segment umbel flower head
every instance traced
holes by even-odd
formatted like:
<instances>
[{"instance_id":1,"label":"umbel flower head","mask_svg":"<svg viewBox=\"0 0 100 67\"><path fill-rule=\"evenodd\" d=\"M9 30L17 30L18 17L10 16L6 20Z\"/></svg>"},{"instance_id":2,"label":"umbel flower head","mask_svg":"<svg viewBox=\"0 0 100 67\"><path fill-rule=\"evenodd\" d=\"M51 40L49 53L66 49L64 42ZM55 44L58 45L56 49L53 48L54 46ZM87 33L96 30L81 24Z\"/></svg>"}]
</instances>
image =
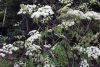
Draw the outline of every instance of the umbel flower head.
<instances>
[{"instance_id":1,"label":"umbel flower head","mask_svg":"<svg viewBox=\"0 0 100 67\"><path fill-rule=\"evenodd\" d=\"M86 59L83 59L80 63L80 67L89 67L89 65Z\"/></svg>"},{"instance_id":2,"label":"umbel flower head","mask_svg":"<svg viewBox=\"0 0 100 67\"><path fill-rule=\"evenodd\" d=\"M92 19L96 20L100 20L100 13L98 13L94 11L88 11L85 13L81 12L83 11L77 10L69 9L67 12L68 17L73 17L70 19L78 19L76 18L81 19L86 19L91 20Z\"/></svg>"},{"instance_id":3,"label":"umbel flower head","mask_svg":"<svg viewBox=\"0 0 100 67\"><path fill-rule=\"evenodd\" d=\"M35 44L34 42L35 40L40 38L41 36L41 35L37 30L33 30L29 32L28 35L32 35L28 38L27 39L25 43L26 53L24 54L31 56L35 55L34 54L34 51L37 51L41 49L41 47L40 46Z\"/></svg>"},{"instance_id":4,"label":"umbel flower head","mask_svg":"<svg viewBox=\"0 0 100 67\"><path fill-rule=\"evenodd\" d=\"M25 13L30 14L31 14L36 7L36 5L32 5L26 4L28 5L21 4L20 6L21 8L19 12L16 14L27 14Z\"/></svg>"},{"instance_id":5,"label":"umbel flower head","mask_svg":"<svg viewBox=\"0 0 100 67\"><path fill-rule=\"evenodd\" d=\"M76 23L73 21L64 21L63 20L62 25L66 27L64 28L67 28L74 25Z\"/></svg>"},{"instance_id":6,"label":"umbel flower head","mask_svg":"<svg viewBox=\"0 0 100 67\"><path fill-rule=\"evenodd\" d=\"M92 46L91 47L87 47L86 50L87 55L88 53L88 57L93 57L94 59L98 59L98 58L100 55L100 49L98 47Z\"/></svg>"},{"instance_id":7,"label":"umbel flower head","mask_svg":"<svg viewBox=\"0 0 100 67\"><path fill-rule=\"evenodd\" d=\"M26 55L33 56L34 55L34 51L40 50L41 48L39 45L33 44L26 47L27 52L26 50Z\"/></svg>"},{"instance_id":8,"label":"umbel flower head","mask_svg":"<svg viewBox=\"0 0 100 67\"><path fill-rule=\"evenodd\" d=\"M41 35L37 30L33 30L29 32L28 35L32 35L27 39L28 42L32 42L35 41L35 40L40 38L41 36Z\"/></svg>"},{"instance_id":9,"label":"umbel flower head","mask_svg":"<svg viewBox=\"0 0 100 67\"><path fill-rule=\"evenodd\" d=\"M31 15L31 18L39 18L41 16L46 17L54 14L53 9L52 11L51 6L47 5L43 6L45 7L38 8L38 10Z\"/></svg>"},{"instance_id":10,"label":"umbel flower head","mask_svg":"<svg viewBox=\"0 0 100 67\"><path fill-rule=\"evenodd\" d=\"M20 6L21 8L19 12L16 14L28 14L32 17L30 18L39 18L41 16L46 17L54 14L53 10L52 10L51 6L47 5L44 6L37 9L36 7L38 7L36 5L32 5L26 4L28 5L21 4Z\"/></svg>"},{"instance_id":11,"label":"umbel flower head","mask_svg":"<svg viewBox=\"0 0 100 67\"><path fill-rule=\"evenodd\" d=\"M87 57L91 57L95 59L99 59L98 58L100 55L100 49L99 48L95 46L91 46L84 48L80 46L77 46L73 48L79 51L80 52L85 53L89 56Z\"/></svg>"},{"instance_id":12,"label":"umbel flower head","mask_svg":"<svg viewBox=\"0 0 100 67\"><path fill-rule=\"evenodd\" d=\"M5 57L6 54L13 54L13 51L18 51L16 50L20 49L12 44L3 44L3 46L0 50L0 56Z\"/></svg>"}]
</instances>

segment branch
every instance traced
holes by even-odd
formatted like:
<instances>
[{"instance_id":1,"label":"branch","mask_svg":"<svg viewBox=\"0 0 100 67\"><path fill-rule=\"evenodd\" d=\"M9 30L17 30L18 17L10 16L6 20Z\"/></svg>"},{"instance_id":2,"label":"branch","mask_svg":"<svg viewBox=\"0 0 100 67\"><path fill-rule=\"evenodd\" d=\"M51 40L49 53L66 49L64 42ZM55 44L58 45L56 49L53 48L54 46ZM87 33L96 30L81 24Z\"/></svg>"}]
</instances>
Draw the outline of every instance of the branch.
<instances>
[{"instance_id":1,"label":"branch","mask_svg":"<svg viewBox=\"0 0 100 67\"><path fill-rule=\"evenodd\" d=\"M6 17L7 10L7 6L4 11L5 11L4 14L3 22L2 26L4 26Z\"/></svg>"}]
</instances>

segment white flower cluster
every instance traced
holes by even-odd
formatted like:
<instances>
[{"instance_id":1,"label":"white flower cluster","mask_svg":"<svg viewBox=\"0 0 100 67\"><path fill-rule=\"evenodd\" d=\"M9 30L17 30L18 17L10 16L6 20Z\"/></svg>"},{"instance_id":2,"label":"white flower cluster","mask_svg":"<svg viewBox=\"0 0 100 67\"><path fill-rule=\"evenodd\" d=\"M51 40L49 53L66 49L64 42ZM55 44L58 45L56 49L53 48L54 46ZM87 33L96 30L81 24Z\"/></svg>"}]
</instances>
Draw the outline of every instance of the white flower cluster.
<instances>
[{"instance_id":1,"label":"white flower cluster","mask_svg":"<svg viewBox=\"0 0 100 67\"><path fill-rule=\"evenodd\" d=\"M34 55L34 51L36 51L40 49L41 49L41 47L37 45L33 44L34 45L29 45L27 48L26 55L33 56Z\"/></svg>"},{"instance_id":2,"label":"white flower cluster","mask_svg":"<svg viewBox=\"0 0 100 67\"><path fill-rule=\"evenodd\" d=\"M66 29L67 28L74 25L76 23L73 21L63 21L62 23L62 27L63 25Z\"/></svg>"},{"instance_id":3,"label":"white flower cluster","mask_svg":"<svg viewBox=\"0 0 100 67\"><path fill-rule=\"evenodd\" d=\"M4 57L6 54L12 54L14 50L15 51L16 51L20 48L14 46L13 44L4 44L2 48L1 50L0 48L0 56Z\"/></svg>"},{"instance_id":4,"label":"white flower cluster","mask_svg":"<svg viewBox=\"0 0 100 67\"><path fill-rule=\"evenodd\" d=\"M57 27L69 29L67 28L70 27L74 25L76 23L73 21L67 20L69 21L62 20L62 23L58 25L57 26Z\"/></svg>"},{"instance_id":5,"label":"white flower cluster","mask_svg":"<svg viewBox=\"0 0 100 67\"><path fill-rule=\"evenodd\" d=\"M52 63L50 63L50 60L48 56L47 55L45 59L44 66L42 67L54 67L56 66Z\"/></svg>"},{"instance_id":6,"label":"white flower cluster","mask_svg":"<svg viewBox=\"0 0 100 67\"><path fill-rule=\"evenodd\" d=\"M43 7L37 8L39 9L35 8L38 6L34 5L28 5L30 4L26 5L22 4L20 6L21 8L19 12L17 13L20 14L26 14L26 13L30 15L32 19L33 18L39 18L41 16L46 17L54 14L53 10L52 10L51 6L47 5L46 5Z\"/></svg>"},{"instance_id":7,"label":"white flower cluster","mask_svg":"<svg viewBox=\"0 0 100 67\"><path fill-rule=\"evenodd\" d=\"M5 53L3 53L3 49L0 49L0 55L1 57L5 57Z\"/></svg>"},{"instance_id":8,"label":"white flower cluster","mask_svg":"<svg viewBox=\"0 0 100 67\"><path fill-rule=\"evenodd\" d=\"M44 67L56 67L52 64L45 64Z\"/></svg>"},{"instance_id":9,"label":"white flower cluster","mask_svg":"<svg viewBox=\"0 0 100 67\"><path fill-rule=\"evenodd\" d=\"M91 47L87 47L86 50L87 55L88 53L88 57L93 57L94 59L98 59L98 56L100 56L100 49L98 47L92 46Z\"/></svg>"},{"instance_id":10,"label":"white flower cluster","mask_svg":"<svg viewBox=\"0 0 100 67\"><path fill-rule=\"evenodd\" d=\"M89 11L85 13L81 12L83 11L70 9L67 11L67 17L71 17L71 19L70 19L66 21L67 20L62 20L62 24L59 24L58 27L64 28L68 29L68 27L73 26L75 24L74 20L79 19L85 19L92 20L90 19L100 20L100 13L97 13L93 11Z\"/></svg>"},{"instance_id":11,"label":"white flower cluster","mask_svg":"<svg viewBox=\"0 0 100 67\"><path fill-rule=\"evenodd\" d=\"M40 49L41 49L41 47L35 44L32 43L35 41L35 40L40 38L41 36L41 35L37 30L33 30L31 31L27 34L32 35L26 40L25 47L27 51L26 50L26 55L28 55L32 56L34 53L34 51L36 51Z\"/></svg>"},{"instance_id":12,"label":"white flower cluster","mask_svg":"<svg viewBox=\"0 0 100 67\"><path fill-rule=\"evenodd\" d=\"M77 10L69 9L67 13L67 14L71 16L75 16L75 18L78 17L81 19L87 19L92 20L90 19L100 20L100 13L99 13L92 11L88 11L85 13L81 12L83 11Z\"/></svg>"},{"instance_id":13,"label":"white flower cluster","mask_svg":"<svg viewBox=\"0 0 100 67\"><path fill-rule=\"evenodd\" d=\"M36 5L32 5L26 4L28 5L21 4L20 6L21 8L19 12L16 14L27 14L25 13L29 14L32 14L33 11L36 7Z\"/></svg>"},{"instance_id":14,"label":"white flower cluster","mask_svg":"<svg viewBox=\"0 0 100 67\"><path fill-rule=\"evenodd\" d=\"M68 3L66 4L71 3L74 1L72 0L59 0L60 3Z\"/></svg>"},{"instance_id":15,"label":"white flower cluster","mask_svg":"<svg viewBox=\"0 0 100 67\"><path fill-rule=\"evenodd\" d=\"M67 13L69 15L73 17L74 15L76 19L76 17L77 17L81 17L79 18L84 19L84 13L81 11L77 10L69 9Z\"/></svg>"},{"instance_id":16,"label":"white flower cluster","mask_svg":"<svg viewBox=\"0 0 100 67\"><path fill-rule=\"evenodd\" d=\"M14 67L25 67L26 65L26 63L24 63L21 61L20 61L16 63L15 62Z\"/></svg>"},{"instance_id":17,"label":"white flower cluster","mask_svg":"<svg viewBox=\"0 0 100 67\"><path fill-rule=\"evenodd\" d=\"M83 59L80 64L80 67L89 67L89 65L86 59Z\"/></svg>"},{"instance_id":18,"label":"white flower cluster","mask_svg":"<svg viewBox=\"0 0 100 67\"><path fill-rule=\"evenodd\" d=\"M31 31L27 34L31 35L27 40L28 42L32 42L35 41L35 40L40 38L41 36L41 35L37 30L33 30Z\"/></svg>"},{"instance_id":19,"label":"white flower cluster","mask_svg":"<svg viewBox=\"0 0 100 67\"><path fill-rule=\"evenodd\" d=\"M41 16L46 17L54 14L53 9L52 11L51 6L47 5L43 6L45 7L38 8L38 10L31 15L31 18L39 18Z\"/></svg>"},{"instance_id":20,"label":"white flower cluster","mask_svg":"<svg viewBox=\"0 0 100 67\"><path fill-rule=\"evenodd\" d=\"M85 13L85 17L88 19L94 18L95 19L100 19L100 13L98 13L93 11L89 11Z\"/></svg>"},{"instance_id":21,"label":"white flower cluster","mask_svg":"<svg viewBox=\"0 0 100 67\"><path fill-rule=\"evenodd\" d=\"M73 48L74 49L75 49L79 51L80 52L85 52L85 48L82 47L78 45Z\"/></svg>"},{"instance_id":22,"label":"white flower cluster","mask_svg":"<svg viewBox=\"0 0 100 67\"><path fill-rule=\"evenodd\" d=\"M45 44L44 47L47 48L51 48L51 44Z\"/></svg>"},{"instance_id":23,"label":"white flower cluster","mask_svg":"<svg viewBox=\"0 0 100 67\"><path fill-rule=\"evenodd\" d=\"M86 48L84 48L80 46L77 46L72 49L77 49L78 51L83 52L88 54L88 57L91 57L95 59L99 59L98 58L100 55L100 49L99 48L95 46L91 46Z\"/></svg>"},{"instance_id":24,"label":"white flower cluster","mask_svg":"<svg viewBox=\"0 0 100 67\"><path fill-rule=\"evenodd\" d=\"M59 2L63 3L63 0L59 0Z\"/></svg>"}]
</instances>

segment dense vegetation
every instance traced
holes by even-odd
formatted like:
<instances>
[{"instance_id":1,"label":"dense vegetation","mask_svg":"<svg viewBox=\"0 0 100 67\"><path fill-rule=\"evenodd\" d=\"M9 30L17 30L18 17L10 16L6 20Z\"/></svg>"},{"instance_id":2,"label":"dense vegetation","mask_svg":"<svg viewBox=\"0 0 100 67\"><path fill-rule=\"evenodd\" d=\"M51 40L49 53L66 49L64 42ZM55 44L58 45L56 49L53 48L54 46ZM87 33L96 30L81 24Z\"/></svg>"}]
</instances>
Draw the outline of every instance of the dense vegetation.
<instances>
[{"instance_id":1,"label":"dense vegetation","mask_svg":"<svg viewBox=\"0 0 100 67\"><path fill-rule=\"evenodd\" d=\"M0 0L0 67L100 67L100 1L98 0Z\"/></svg>"}]
</instances>

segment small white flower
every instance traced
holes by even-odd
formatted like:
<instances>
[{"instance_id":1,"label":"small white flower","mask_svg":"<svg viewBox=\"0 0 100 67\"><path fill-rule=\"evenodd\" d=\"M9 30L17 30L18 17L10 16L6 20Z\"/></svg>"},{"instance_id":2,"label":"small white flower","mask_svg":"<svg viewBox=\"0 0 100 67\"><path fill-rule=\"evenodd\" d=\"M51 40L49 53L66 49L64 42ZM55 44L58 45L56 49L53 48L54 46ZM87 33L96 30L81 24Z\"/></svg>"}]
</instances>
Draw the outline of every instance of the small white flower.
<instances>
[{"instance_id":1,"label":"small white flower","mask_svg":"<svg viewBox=\"0 0 100 67\"><path fill-rule=\"evenodd\" d=\"M36 49L40 49L42 48L38 45L33 44L33 45Z\"/></svg>"},{"instance_id":2,"label":"small white flower","mask_svg":"<svg viewBox=\"0 0 100 67\"><path fill-rule=\"evenodd\" d=\"M95 59L99 58L97 57L100 56L100 49L99 48L94 46L91 46L86 48L86 52L88 55L88 57L93 57Z\"/></svg>"},{"instance_id":3,"label":"small white flower","mask_svg":"<svg viewBox=\"0 0 100 67\"><path fill-rule=\"evenodd\" d=\"M17 51L18 49L18 47L13 47L12 50Z\"/></svg>"},{"instance_id":4,"label":"small white flower","mask_svg":"<svg viewBox=\"0 0 100 67\"><path fill-rule=\"evenodd\" d=\"M34 3L33 8L36 8L36 5Z\"/></svg>"},{"instance_id":5,"label":"small white flower","mask_svg":"<svg viewBox=\"0 0 100 67\"><path fill-rule=\"evenodd\" d=\"M26 13L30 15L30 13L31 15L33 11L36 7L36 5L32 5L26 4L28 5L21 4L20 8L21 6L21 8L19 12L16 14L26 14Z\"/></svg>"},{"instance_id":6,"label":"small white flower","mask_svg":"<svg viewBox=\"0 0 100 67\"><path fill-rule=\"evenodd\" d=\"M31 45L33 44L31 44L26 47L27 52L26 50L26 55L33 56L34 53L33 52L38 50L42 48L41 47L35 44Z\"/></svg>"},{"instance_id":7,"label":"small white flower","mask_svg":"<svg viewBox=\"0 0 100 67\"><path fill-rule=\"evenodd\" d=\"M63 19L62 23L62 27L63 25L66 29L67 28L74 25L76 23L73 21L64 21Z\"/></svg>"},{"instance_id":8,"label":"small white flower","mask_svg":"<svg viewBox=\"0 0 100 67\"><path fill-rule=\"evenodd\" d=\"M31 30L33 31L29 31L28 35L34 35L34 33L40 33L36 30Z\"/></svg>"},{"instance_id":9,"label":"small white flower","mask_svg":"<svg viewBox=\"0 0 100 67\"><path fill-rule=\"evenodd\" d=\"M41 35L37 30L33 30L31 31L27 34L32 35L27 39L28 40L26 41L31 43L35 41L35 40L40 38L41 36Z\"/></svg>"},{"instance_id":10,"label":"small white flower","mask_svg":"<svg viewBox=\"0 0 100 67\"><path fill-rule=\"evenodd\" d=\"M41 12L42 12L43 8L39 8L38 11Z\"/></svg>"},{"instance_id":11,"label":"small white flower","mask_svg":"<svg viewBox=\"0 0 100 67\"><path fill-rule=\"evenodd\" d=\"M14 64L14 67L20 67L20 65L18 64Z\"/></svg>"},{"instance_id":12,"label":"small white flower","mask_svg":"<svg viewBox=\"0 0 100 67\"><path fill-rule=\"evenodd\" d=\"M89 65L86 59L83 59L80 64L80 67L89 67Z\"/></svg>"},{"instance_id":13,"label":"small white flower","mask_svg":"<svg viewBox=\"0 0 100 67\"><path fill-rule=\"evenodd\" d=\"M11 54L14 52L10 51L7 53Z\"/></svg>"},{"instance_id":14,"label":"small white flower","mask_svg":"<svg viewBox=\"0 0 100 67\"><path fill-rule=\"evenodd\" d=\"M50 44L46 45L48 44L44 45L45 48L50 48L52 46Z\"/></svg>"},{"instance_id":15,"label":"small white flower","mask_svg":"<svg viewBox=\"0 0 100 67\"><path fill-rule=\"evenodd\" d=\"M67 13L69 15L80 17L83 17L84 15L84 13L83 12L78 10L74 10L70 9Z\"/></svg>"},{"instance_id":16,"label":"small white flower","mask_svg":"<svg viewBox=\"0 0 100 67\"><path fill-rule=\"evenodd\" d=\"M23 13L21 9L17 14L19 14Z\"/></svg>"},{"instance_id":17,"label":"small white flower","mask_svg":"<svg viewBox=\"0 0 100 67\"><path fill-rule=\"evenodd\" d=\"M2 50L2 52L6 53L11 54L14 52L12 51L17 51L18 49L19 48L12 45L14 44L5 44L7 45L3 45Z\"/></svg>"},{"instance_id":18,"label":"small white flower","mask_svg":"<svg viewBox=\"0 0 100 67\"><path fill-rule=\"evenodd\" d=\"M56 67L52 64L45 64L44 67Z\"/></svg>"},{"instance_id":19,"label":"small white flower","mask_svg":"<svg viewBox=\"0 0 100 67\"><path fill-rule=\"evenodd\" d=\"M20 61L16 63L14 63L14 67L22 67L20 66L26 67L26 63L22 62L24 61Z\"/></svg>"},{"instance_id":20,"label":"small white flower","mask_svg":"<svg viewBox=\"0 0 100 67\"><path fill-rule=\"evenodd\" d=\"M64 0L59 0L59 2L64 3Z\"/></svg>"},{"instance_id":21,"label":"small white flower","mask_svg":"<svg viewBox=\"0 0 100 67\"><path fill-rule=\"evenodd\" d=\"M43 67L54 67L56 66L52 63L50 63L50 59L48 55L47 55L44 60L45 60L44 65Z\"/></svg>"},{"instance_id":22,"label":"small white flower","mask_svg":"<svg viewBox=\"0 0 100 67\"><path fill-rule=\"evenodd\" d=\"M72 48L75 49L79 51L80 52L85 52L85 48L82 47L78 45Z\"/></svg>"},{"instance_id":23,"label":"small white flower","mask_svg":"<svg viewBox=\"0 0 100 67\"><path fill-rule=\"evenodd\" d=\"M27 5L28 9L32 9L37 7L36 6L35 4L33 5L28 5L30 4Z\"/></svg>"},{"instance_id":24,"label":"small white flower","mask_svg":"<svg viewBox=\"0 0 100 67\"><path fill-rule=\"evenodd\" d=\"M75 49L81 52L86 53L87 53L88 57L91 57L95 59L99 59L98 58L100 55L100 49L99 48L95 46L91 46L86 48L84 48L80 46L77 46L72 48Z\"/></svg>"},{"instance_id":25,"label":"small white flower","mask_svg":"<svg viewBox=\"0 0 100 67\"><path fill-rule=\"evenodd\" d=\"M32 14L33 11L36 7L36 5L27 5L27 9L29 14Z\"/></svg>"},{"instance_id":26,"label":"small white flower","mask_svg":"<svg viewBox=\"0 0 100 67\"><path fill-rule=\"evenodd\" d=\"M41 12L37 12L39 11L35 12L31 15L31 18L39 18L41 16Z\"/></svg>"},{"instance_id":27,"label":"small white flower","mask_svg":"<svg viewBox=\"0 0 100 67\"><path fill-rule=\"evenodd\" d=\"M33 53L31 51L27 51L25 54L28 56L29 54L29 56L33 56Z\"/></svg>"},{"instance_id":28,"label":"small white flower","mask_svg":"<svg viewBox=\"0 0 100 67\"><path fill-rule=\"evenodd\" d=\"M41 35L39 34L35 35L33 35L28 38L27 41L32 42L39 38Z\"/></svg>"},{"instance_id":29,"label":"small white flower","mask_svg":"<svg viewBox=\"0 0 100 67\"><path fill-rule=\"evenodd\" d=\"M85 16L88 18L95 18L93 19L97 18L100 18L100 15L97 13L93 11L87 11L89 12L85 13Z\"/></svg>"},{"instance_id":30,"label":"small white flower","mask_svg":"<svg viewBox=\"0 0 100 67\"><path fill-rule=\"evenodd\" d=\"M27 50L26 55L33 56L32 52L28 52Z\"/></svg>"},{"instance_id":31,"label":"small white flower","mask_svg":"<svg viewBox=\"0 0 100 67\"><path fill-rule=\"evenodd\" d=\"M2 50L4 49L0 49L0 52L4 51Z\"/></svg>"},{"instance_id":32,"label":"small white flower","mask_svg":"<svg viewBox=\"0 0 100 67\"><path fill-rule=\"evenodd\" d=\"M41 12L41 15L45 17L49 16L49 13L43 12Z\"/></svg>"},{"instance_id":33,"label":"small white flower","mask_svg":"<svg viewBox=\"0 0 100 67\"><path fill-rule=\"evenodd\" d=\"M68 23L70 24L67 26L72 26L76 23L73 21Z\"/></svg>"},{"instance_id":34,"label":"small white flower","mask_svg":"<svg viewBox=\"0 0 100 67\"><path fill-rule=\"evenodd\" d=\"M41 16L48 17L46 16L53 15L54 14L53 9L52 11L51 6L46 5L46 6L39 8L38 8L37 12L34 12L31 16L31 18L39 18Z\"/></svg>"},{"instance_id":35,"label":"small white flower","mask_svg":"<svg viewBox=\"0 0 100 67\"><path fill-rule=\"evenodd\" d=\"M5 54L4 53L0 53L0 56L5 57Z\"/></svg>"},{"instance_id":36,"label":"small white flower","mask_svg":"<svg viewBox=\"0 0 100 67\"><path fill-rule=\"evenodd\" d=\"M49 9L51 9L51 6L47 5L46 4L44 8Z\"/></svg>"}]
</instances>

